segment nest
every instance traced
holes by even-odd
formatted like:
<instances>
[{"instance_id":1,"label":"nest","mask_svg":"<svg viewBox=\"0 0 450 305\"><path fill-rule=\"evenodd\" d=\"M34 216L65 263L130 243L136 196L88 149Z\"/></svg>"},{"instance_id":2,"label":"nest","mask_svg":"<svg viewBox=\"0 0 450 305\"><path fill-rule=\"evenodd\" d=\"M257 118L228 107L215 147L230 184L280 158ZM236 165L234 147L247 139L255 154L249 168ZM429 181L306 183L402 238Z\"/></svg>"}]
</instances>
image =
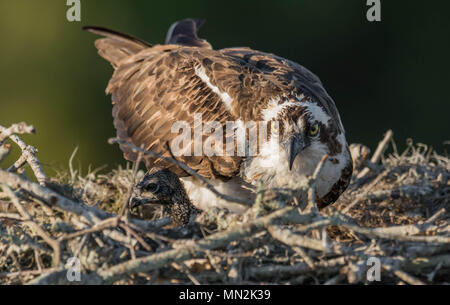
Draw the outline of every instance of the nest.
<instances>
[{"instance_id":1,"label":"nest","mask_svg":"<svg viewBox=\"0 0 450 305\"><path fill-rule=\"evenodd\" d=\"M398 153L392 140L392 131L387 133L370 159L369 148L359 144L351 146L355 170L350 186L335 204L319 212L316 206L312 189L325 157L307 184L281 190L258 187L256 199L243 215L232 214L225 210L217 209L201 213L185 227L174 227L163 206L155 206L130 214L126 208L133 186L143 173L137 170L137 164L132 168L119 168L107 174L94 171L84 176L71 169L52 178L47 178L36 157L37 150L23 142L17 134L34 132L34 127L22 123L6 128L0 126L0 163L11 148L8 138L22 149L22 156L10 168L0 170L0 284L277 284L377 284L447 284L450 277L450 219L448 210L450 198L450 163L448 157L438 154L422 144L414 144L409 140L406 151ZM29 180L22 171L28 164L36 177L37 183ZM298 192L306 194L304 202L298 202ZM393 152L385 156L385 150L391 143Z\"/></svg>"}]
</instances>

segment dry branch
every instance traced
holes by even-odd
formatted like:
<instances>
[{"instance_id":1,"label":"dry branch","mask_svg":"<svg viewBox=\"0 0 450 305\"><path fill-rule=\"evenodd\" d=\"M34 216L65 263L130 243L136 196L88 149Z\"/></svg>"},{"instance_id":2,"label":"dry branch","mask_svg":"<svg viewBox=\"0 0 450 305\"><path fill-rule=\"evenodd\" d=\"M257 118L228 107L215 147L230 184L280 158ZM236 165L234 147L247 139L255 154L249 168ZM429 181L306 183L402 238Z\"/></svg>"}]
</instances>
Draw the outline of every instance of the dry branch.
<instances>
[{"instance_id":1,"label":"dry branch","mask_svg":"<svg viewBox=\"0 0 450 305\"><path fill-rule=\"evenodd\" d=\"M54 252L54 266L57 267L60 265L61 255L61 248L59 242L55 240L37 224L23 207L20 203L17 197L11 190L8 186L3 186L3 190L10 198L12 202L20 213L22 217L22 222L33 230L48 244L53 248Z\"/></svg>"},{"instance_id":2,"label":"dry branch","mask_svg":"<svg viewBox=\"0 0 450 305\"><path fill-rule=\"evenodd\" d=\"M371 164L377 164L381 158L389 143L393 137L393 133L392 130L388 130L385 135L383 139L379 144L370 161ZM360 179L366 175L370 172L370 167L367 167L361 171L357 176L358 179Z\"/></svg>"},{"instance_id":3,"label":"dry branch","mask_svg":"<svg viewBox=\"0 0 450 305\"><path fill-rule=\"evenodd\" d=\"M6 128L0 125L0 146L3 146L3 142L8 138L9 138L19 146L22 152L22 153L18 160L14 164L9 167L8 172L16 172L20 169L27 163L29 164L36 178L41 185L45 185L47 178L43 170L39 161L36 156L37 152L37 149L30 145L28 145L15 134L35 133L35 128L26 124L22 122L23 123L14 124L10 127ZM0 160L5 156L0 156Z\"/></svg>"}]
</instances>

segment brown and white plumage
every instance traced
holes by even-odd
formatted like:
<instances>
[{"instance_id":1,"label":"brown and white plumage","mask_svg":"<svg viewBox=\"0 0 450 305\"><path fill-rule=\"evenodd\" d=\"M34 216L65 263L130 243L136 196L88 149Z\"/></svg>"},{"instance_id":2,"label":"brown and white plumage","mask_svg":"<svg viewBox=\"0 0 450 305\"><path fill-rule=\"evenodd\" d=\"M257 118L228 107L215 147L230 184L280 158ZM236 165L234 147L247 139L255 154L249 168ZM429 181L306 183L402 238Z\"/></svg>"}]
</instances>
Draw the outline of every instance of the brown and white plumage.
<instances>
[{"instance_id":1,"label":"brown and white plumage","mask_svg":"<svg viewBox=\"0 0 450 305\"><path fill-rule=\"evenodd\" d=\"M99 54L110 62L115 70L106 90L112 96L114 124L119 138L168 157L174 156L170 146L178 135L170 130L176 121L184 121L193 126L195 113L201 113L203 122L216 121L225 126L227 121L246 123L250 121L265 122L269 125L276 120L280 122L280 138L287 143L295 134L296 140L302 141L301 146L289 146L289 156L280 144L268 141L257 156L226 155L202 156L182 155L176 157L206 178L222 192L252 198L248 188L259 179L271 186L280 187L287 184L289 180L301 179L312 173L324 153L329 156L316 190L322 207L335 201L348 185L352 170L352 165L339 113L333 101L315 75L301 65L275 55L253 50L249 48L232 48L213 50L208 42L198 38L196 33L202 22L190 18L173 24L170 29L164 45L152 45L130 36L101 28L90 27L86 29L106 37L95 41ZM179 168L160 159L146 158L147 168L156 166L167 168L183 179L188 193L194 204L204 209L211 205L222 205L209 191L202 189L195 179ZM134 161L138 156L126 146L121 146L126 159ZM306 134L311 124L321 127L316 137L310 137ZM204 143L210 135L203 135Z\"/></svg>"},{"instance_id":2,"label":"brown and white plumage","mask_svg":"<svg viewBox=\"0 0 450 305\"><path fill-rule=\"evenodd\" d=\"M172 172L165 168L152 167L146 174L134 189L131 205L131 209L143 205L150 203L156 203L161 204L168 209L174 223L178 225L183 225L188 223L192 214L196 214L198 211L192 204L180 179Z\"/></svg>"}]
</instances>

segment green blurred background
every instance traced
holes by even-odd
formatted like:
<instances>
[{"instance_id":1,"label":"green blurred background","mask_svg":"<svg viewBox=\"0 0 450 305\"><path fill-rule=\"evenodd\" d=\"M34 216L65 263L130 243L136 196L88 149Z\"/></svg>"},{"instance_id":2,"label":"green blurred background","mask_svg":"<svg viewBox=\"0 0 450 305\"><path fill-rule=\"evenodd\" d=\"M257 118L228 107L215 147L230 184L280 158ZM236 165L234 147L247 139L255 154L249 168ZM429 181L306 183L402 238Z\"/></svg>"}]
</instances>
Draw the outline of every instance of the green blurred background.
<instances>
[{"instance_id":1,"label":"green blurred background","mask_svg":"<svg viewBox=\"0 0 450 305\"><path fill-rule=\"evenodd\" d=\"M5 126L15 122L24 121L37 127L37 135L23 136L26 141L39 149L39 157L49 175L54 174L54 169L67 167L69 158L75 147L80 147L74 163L86 172L89 165L96 167L107 164L110 168L125 163L118 147L107 144L107 139L115 135L112 120L110 99L104 92L113 68L97 54L93 44L96 36L80 30L83 25L101 25L140 37L152 43L162 43L171 22L188 17L205 18L207 22L200 32L200 37L205 38L216 48L247 46L291 59L307 67L320 77L326 88L337 104L346 129L348 141L364 143L374 148L387 129L392 128L399 146L405 143L406 138L411 137L417 142L427 143L440 150L444 149L443 141L448 140L450 104L449 100L450 6L448 1L402 1L382 0L382 22L369 23L366 19L366 0L224 1L141 1L81 0L82 22L68 22L66 18L66 0L26 1L0 0L0 124Z\"/></svg>"}]
</instances>

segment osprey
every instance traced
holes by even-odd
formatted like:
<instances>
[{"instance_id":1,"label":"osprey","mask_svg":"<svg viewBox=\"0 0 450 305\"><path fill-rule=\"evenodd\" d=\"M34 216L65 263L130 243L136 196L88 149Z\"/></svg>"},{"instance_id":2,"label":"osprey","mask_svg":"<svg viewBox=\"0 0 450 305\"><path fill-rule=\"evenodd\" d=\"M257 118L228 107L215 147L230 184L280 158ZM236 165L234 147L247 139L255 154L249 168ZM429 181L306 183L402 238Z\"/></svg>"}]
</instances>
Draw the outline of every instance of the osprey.
<instances>
[{"instance_id":1,"label":"osprey","mask_svg":"<svg viewBox=\"0 0 450 305\"><path fill-rule=\"evenodd\" d=\"M114 124L118 138L167 157L172 157L186 164L210 182L221 193L250 200L254 198L254 186L258 180L270 187L283 187L312 175L316 167L324 155L328 156L317 182L315 190L319 209L333 203L348 186L352 173L352 162L338 110L317 76L299 64L277 56L243 47L214 50L208 42L197 37L197 31L204 22L194 19L186 19L173 24L168 31L165 45L152 45L134 37L99 27L89 27L85 29L105 37L94 42L100 55L111 63L115 70L105 92L112 95ZM236 123L234 130L251 122L264 123L252 128L261 131L265 125L270 131L265 142L260 140L256 154L248 154L248 134L245 138L245 154L238 154L238 144L234 143L231 154L223 153L223 147L215 144L212 154L194 154L196 137L187 139L187 148L180 154L172 150L179 134L173 127L178 122L185 122L194 130L199 124L197 118L201 118L200 125L210 122L216 122L210 133L199 135L204 144L213 136L212 130L220 129L225 130L228 122ZM203 210L216 206L225 207L238 213L243 211L245 207L227 202L217 197L197 179L175 165L160 158L144 157L147 168L165 168L180 178L189 197L194 205ZM137 154L128 146L120 145L125 158L132 161L137 160ZM155 192L158 188L152 182L148 192ZM229 135L225 135L219 139L228 140Z\"/></svg>"}]
</instances>

